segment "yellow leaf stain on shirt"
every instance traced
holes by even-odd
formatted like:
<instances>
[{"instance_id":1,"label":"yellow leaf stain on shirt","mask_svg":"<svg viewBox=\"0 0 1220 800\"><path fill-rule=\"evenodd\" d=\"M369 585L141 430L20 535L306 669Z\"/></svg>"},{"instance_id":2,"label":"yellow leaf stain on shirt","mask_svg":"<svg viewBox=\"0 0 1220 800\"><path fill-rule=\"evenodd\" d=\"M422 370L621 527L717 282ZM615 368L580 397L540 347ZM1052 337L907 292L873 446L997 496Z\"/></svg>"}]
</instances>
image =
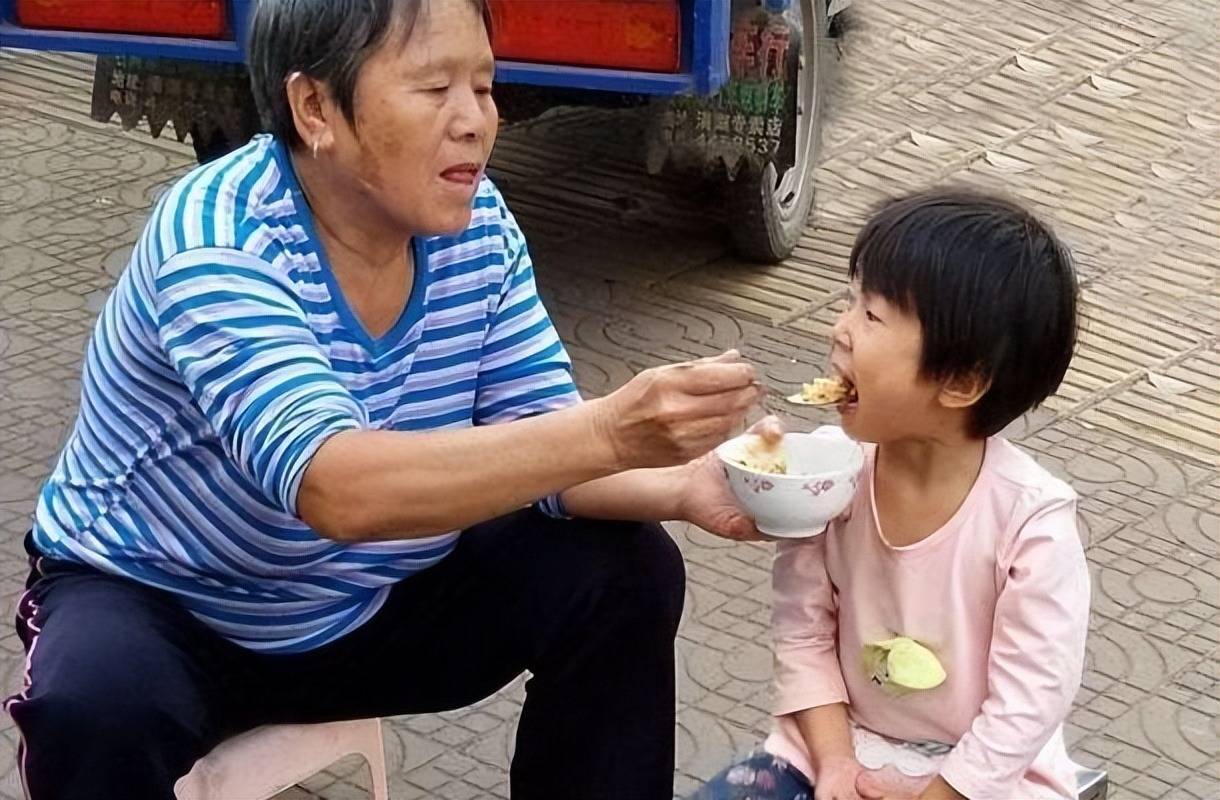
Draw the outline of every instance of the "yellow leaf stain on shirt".
<instances>
[{"instance_id":1,"label":"yellow leaf stain on shirt","mask_svg":"<svg viewBox=\"0 0 1220 800\"><path fill-rule=\"evenodd\" d=\"M870 680L883 688L898 694L932 689L942 684L946 678L946 673L938 658L930 649L907 637L898 637L863 646L864 667Z\"/></svg>"}]
</instances>

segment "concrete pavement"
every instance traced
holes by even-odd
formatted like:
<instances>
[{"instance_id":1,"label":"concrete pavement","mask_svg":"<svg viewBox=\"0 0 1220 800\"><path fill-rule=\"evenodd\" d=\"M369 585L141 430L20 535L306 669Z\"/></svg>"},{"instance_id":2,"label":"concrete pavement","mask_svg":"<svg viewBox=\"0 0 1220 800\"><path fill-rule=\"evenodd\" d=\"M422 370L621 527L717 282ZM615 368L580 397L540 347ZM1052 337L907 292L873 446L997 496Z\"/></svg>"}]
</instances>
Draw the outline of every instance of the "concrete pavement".
<instances>
[{"instance_id":1,"label":"concrete pavement","mask_svg":"<svg viewBox=\"0 0 1220 800\"><path fill-rule=\"evenodd\" d=\"M543 291L589 395L604 394L644 367L738 347L763 368L774 400L794 390L826 358L828 325L844 302L846 256L855 231L873 203L890 194L947 180L1005 189L1052 218L1077 255L1084 284L1085 328L1079 355L1060 396L1012 430L1013 438L1078 489L1094 582L1094 611L1086 678L1067 732L1080 762L1110 769L1114 799L1218 797L1220 590L1216 575L1220 529L1220 410L1220 55L1216 0L905 0L857 0L825 131L816 208L798 253L781 266L763 268L736 261L703 194L681 177L648 178L640 163L643 121L636 112L568 111L505 132L493 169L531 241ZM129 252L157 192L192 165L189 148L88 121L89 59L1 52L0 57L0 592L11 609L26 574L20 546L36 492L76 411L80 358L94 317ZM690 567L688 610L680 634L681 673L678 790L685 793L764 735L769 701L769 546L732 544L675 525ZM459 712L386 720L393 797L507 797L506 767L522 691L519 682L482 704ZM339 800L364 796L359 764L343 762L282 797ZM13 760L17 734L7 717L0 722L0 798L21 796ZM7 629L0 633L0 666L9 689L21 681L21 645ZM813 411L790 420L805 425L826 420Z\"/></svg>"}]
</instances>

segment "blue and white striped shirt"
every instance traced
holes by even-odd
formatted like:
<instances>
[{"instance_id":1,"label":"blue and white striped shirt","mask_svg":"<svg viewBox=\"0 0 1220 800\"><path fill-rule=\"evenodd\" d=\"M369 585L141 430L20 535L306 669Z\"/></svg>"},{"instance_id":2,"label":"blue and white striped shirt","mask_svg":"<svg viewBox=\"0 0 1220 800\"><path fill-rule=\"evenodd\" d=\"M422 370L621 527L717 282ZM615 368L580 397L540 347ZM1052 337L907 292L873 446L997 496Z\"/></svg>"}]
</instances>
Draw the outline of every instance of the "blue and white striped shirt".
<instances>
[{"instance_id":1,"label":"blue and white striped shirt","mask_svg":"<svg viewBox=\"0 0 1220 800\"><path fill-rule=\"evenodd\" d=\"M98 321L85 361L79 418L38 503L34 532L36 546L50 557L79 562L171 592L197 617L240 646L264 652L300 652L321 646L357 628L380 608L393 584L442 560L455 547L457 532L416 540L345 544L322 538L296 518L296 497L312 453L333 433L351 429L436 430L499 423L578 403L570 362L537 295L526 243L496 188L486 179L477 192L470 227L459 236L414 239L415 282L404 314L388 333L374 340L347 306L323 254L285 147L266 135L234 153L191 172L161 198Z\"/></svg>"}]
</instances>

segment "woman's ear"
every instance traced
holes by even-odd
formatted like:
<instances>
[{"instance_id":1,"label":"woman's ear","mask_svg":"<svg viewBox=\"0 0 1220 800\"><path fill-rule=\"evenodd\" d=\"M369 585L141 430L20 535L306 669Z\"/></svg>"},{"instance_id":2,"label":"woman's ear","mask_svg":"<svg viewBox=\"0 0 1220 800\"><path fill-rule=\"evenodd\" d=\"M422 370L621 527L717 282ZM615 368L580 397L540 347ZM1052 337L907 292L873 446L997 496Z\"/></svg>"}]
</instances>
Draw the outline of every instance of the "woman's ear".
<instances>
[{"instance_id":1,"label":"woman's ear","mask_svg":"<svg viewBox=\"0 0 1220 800\"><path fill-rule=\"evenodd\" d=\"M990 387L992 382L991 378L985 377L978 371L972 371L953 377L943 382L938 399L942 407L958 409L968 408L976 404L986 393Z\"/></svg>"},{"instance_id":2,"label":"woman's ear","mask_svg":"<svg viewBox=\"0 0 1220 800\"><path fill-rule=\"evenodd\" d=\"M324 83L297 71L291 74L287 79L285 89L289 105L292 111L295 127L305 149L316 157L319 150L329 148L334 142L333 129L335 106L331 103L328 88Z\"/></svg>"}]
</instances>

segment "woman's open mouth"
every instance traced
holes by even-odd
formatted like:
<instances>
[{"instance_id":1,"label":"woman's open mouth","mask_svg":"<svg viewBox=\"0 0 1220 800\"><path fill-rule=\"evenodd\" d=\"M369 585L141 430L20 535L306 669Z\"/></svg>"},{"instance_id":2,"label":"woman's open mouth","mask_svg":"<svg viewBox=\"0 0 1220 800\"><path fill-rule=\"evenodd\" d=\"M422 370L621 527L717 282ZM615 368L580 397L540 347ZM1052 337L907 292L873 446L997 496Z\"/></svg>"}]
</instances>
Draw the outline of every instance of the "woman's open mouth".
<instances>
[{"instance_id":1,"label":"woman's open mouth","mask_svg":"<svg viewBox=\"0 0 1220 800\"><path fill-rule=\"evenodd\" d=\"M442 179L454 183L465 186L470 186L475 185L478 181L480 176L481 170L478 165L471 163L453 165L441 173Z\"/></svg>"}]
</instances>

